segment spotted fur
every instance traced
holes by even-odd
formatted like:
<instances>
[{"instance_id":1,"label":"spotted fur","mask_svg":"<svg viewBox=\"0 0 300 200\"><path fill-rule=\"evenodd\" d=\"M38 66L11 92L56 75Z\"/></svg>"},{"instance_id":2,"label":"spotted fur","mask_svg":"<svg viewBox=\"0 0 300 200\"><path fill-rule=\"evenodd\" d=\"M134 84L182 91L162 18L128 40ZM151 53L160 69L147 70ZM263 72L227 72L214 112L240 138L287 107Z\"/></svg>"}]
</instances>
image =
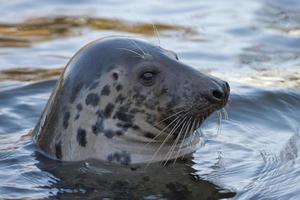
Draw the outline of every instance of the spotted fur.
<instances>
[{"instance_id":1,"label":"spotted fur","mask_svg":"<svg viewBox=\"0 0 300 200\"><path fill-rule=\"evenodd\" d=\"M160 47L137 40L126 38L111 38L96 41L85 47L70 60L49 101L41 119L35 129L35 136L42 150L54 157L63 160L81 160L92 158L127 165L144 162L161 161L165 159L173 144L179 136L179 129L183 127L182 123L187 122L191 128L192 121L183 121L187 119L205 119L209 114L225 105L228 97L224 95L224 101L218 104L209 102L206 91L215 90L220 88L229 92L229 86L220 80L203 74L177 61L176 57ZM184 155L193 151L198 139L193 144L185 145L180 152L171 152L170 158ZM151 74L146 76L147 80L143 80L145 73L151 73L156 78L151 81ZM189 115L185 118L177 113L181 110ZM179 149L181 143L175 144L175 149ZM191 136L196 127L186 135ZM164 141L163 146L158 146ZM203 111L207 107L211 109ZM167 137L169 133L173 137ZM186 127L185 131L190 131Z\"/></svg>"},{"instance_id":2,"label":"spotted fur","mask_svg":"<svg viewBox=\"0 0 300 200\"><path fill-rule=\"evenodd\" d=\"M125 151L121 151L123 152L116 152L112 154L109 154L107 158L108 161L110 162L114 162L119 163L125 165L129 165L131 162L131 158L129 153Z\"/></svg>"},{"instance_id":3,"label":"spotted fur","mask_svg":"<svg viewBox=\"0 0 300 200\"><path fill-rule=\"evenodd\" d=\"M88 105L97 106L99 102L100 99L98 95L94 93L90 93L86 98L85 102L87 106Z\"/></svg>"},{"instance_id":4,"label":"spotted fur","mask_svg":"<svg viewBox=\"0 0 300 200\"><path fill-rule=\"evenodd\" d=\"M109 85L105 85L102 90L101 93L101 95L108 96L110 93L110 86Z\"/></svg>"},{"instance_id":5,"label":"spotted fur","mask_svg":"<svg viewBox=\"0 0 300 200\"><path fill-rule=\"evenodd\" d=\"M86 131L83 129L78 129L77 134L77 140L80 146L85 147L87 143L86 135Z\"/></svg>"}]
</instances>

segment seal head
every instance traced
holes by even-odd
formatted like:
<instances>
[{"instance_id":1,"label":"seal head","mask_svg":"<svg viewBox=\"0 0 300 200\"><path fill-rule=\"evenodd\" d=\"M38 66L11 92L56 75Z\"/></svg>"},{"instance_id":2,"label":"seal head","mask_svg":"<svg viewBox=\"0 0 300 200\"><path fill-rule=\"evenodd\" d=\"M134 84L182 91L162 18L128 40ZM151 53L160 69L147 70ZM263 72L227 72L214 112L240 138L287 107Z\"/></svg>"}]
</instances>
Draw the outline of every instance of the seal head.
<instances>
[{"instance_id":1,"label":"seal head","mask_svg":"<svg viewBox=\"0 0 300 200\"><path fill-rule=\"evenodd\" d=\"M157 46L138 40L127 38L117 38L113 37L97 40L87 45L77 52L68 63L53 92L38 124L35 128L35 138L40 148L49 155L58 159L72 161L82 160L90 158L115 162L127 165L133 163L140 163L173 159L194 151L199 139L194 132L211 113L225 106L229 95L229 87L228 83L214 77L206 75L180 62L176 54Z\"/></svg>"}]
</instances>

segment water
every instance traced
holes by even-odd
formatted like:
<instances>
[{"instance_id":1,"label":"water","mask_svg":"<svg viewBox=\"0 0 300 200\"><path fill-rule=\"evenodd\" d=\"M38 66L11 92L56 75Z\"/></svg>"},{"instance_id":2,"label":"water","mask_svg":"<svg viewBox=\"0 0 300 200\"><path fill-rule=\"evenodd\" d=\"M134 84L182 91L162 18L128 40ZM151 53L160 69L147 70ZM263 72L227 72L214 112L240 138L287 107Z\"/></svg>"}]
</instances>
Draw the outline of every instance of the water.
<instances>
[{"instance_id":1,"label":"water","mask_svg":"<svg viewBox=\"0 0 300 200\"><path fill-rule=\"evenodd\" d=\"M0 10L0 173L0 199L18 199L25 198L76 199L102 197L130 199L159 199L165 197L170 199L199 198L210 198L257 199L300 199L300 160L298 156L300 145L300 90L300 2L296 0L232 0L223 2L210 0L194 1L180 1L176 0L158 1L37 1L12 0L1 3ZM39 154L27 133L36 123L45 105L61 69L78 49L86 43L100 37L112 35L129 35L158 44L159 42L153 30L152 22L158 27L160 44L167 49L171 49L178 53L179 59L200 70L217 76L229 82L232 89L231 99L227 108L228 120L222 120L221 133L217 132L217 115L212 115L203 126L202 130L205 136L205 143L194 153L194 163L190 172L197 180L189 179L182 164L178 163L177 167L167 166L158 177L155 166L147 172L141 170L122 168L92 161L71 164L52 161ZM188 189L181 185L191 183ZM162 186L166 186L165 193L160 190ZM192 197L190 193L203 196Z\"/></svg>"}]
</instances>

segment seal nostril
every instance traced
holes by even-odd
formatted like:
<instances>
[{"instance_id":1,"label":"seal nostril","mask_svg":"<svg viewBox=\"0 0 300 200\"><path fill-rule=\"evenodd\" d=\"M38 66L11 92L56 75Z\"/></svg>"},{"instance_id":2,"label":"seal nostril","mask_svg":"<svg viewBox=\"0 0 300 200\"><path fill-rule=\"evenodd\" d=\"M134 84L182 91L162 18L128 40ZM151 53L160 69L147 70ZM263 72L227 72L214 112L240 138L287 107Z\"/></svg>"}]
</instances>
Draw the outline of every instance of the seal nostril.
<instances>
[{"instance_id":1,"label":"seal nostril","mask_svg":"<svg viewBox=\"0 0 300 200\"><path fill-rule=\"evenodd\" d=\"M213 90L212 94L214 98L218 100L222 100L223 98L223 92L222 92L218 90Z\"/></svg>"}]
</instances>

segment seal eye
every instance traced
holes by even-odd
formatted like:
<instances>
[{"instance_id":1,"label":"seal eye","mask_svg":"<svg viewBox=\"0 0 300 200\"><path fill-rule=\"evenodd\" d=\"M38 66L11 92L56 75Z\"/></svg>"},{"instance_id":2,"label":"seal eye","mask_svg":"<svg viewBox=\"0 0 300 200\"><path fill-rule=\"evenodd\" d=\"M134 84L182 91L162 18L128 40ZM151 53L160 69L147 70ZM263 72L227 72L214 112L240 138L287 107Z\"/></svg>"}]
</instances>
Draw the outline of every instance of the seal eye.
<instances>
[{"instance_id":1,"label":"seal eye","mask_svg":"<svg viewBox=\"0 0 300 200\"><path fill-rule=\"evenodd\" d=\"M140 77L141 81L143 85L150 86L154 84L154 80L155 80L156 73L148 71L143 73L142 73Z\"/></svg>"}]
</instances>

